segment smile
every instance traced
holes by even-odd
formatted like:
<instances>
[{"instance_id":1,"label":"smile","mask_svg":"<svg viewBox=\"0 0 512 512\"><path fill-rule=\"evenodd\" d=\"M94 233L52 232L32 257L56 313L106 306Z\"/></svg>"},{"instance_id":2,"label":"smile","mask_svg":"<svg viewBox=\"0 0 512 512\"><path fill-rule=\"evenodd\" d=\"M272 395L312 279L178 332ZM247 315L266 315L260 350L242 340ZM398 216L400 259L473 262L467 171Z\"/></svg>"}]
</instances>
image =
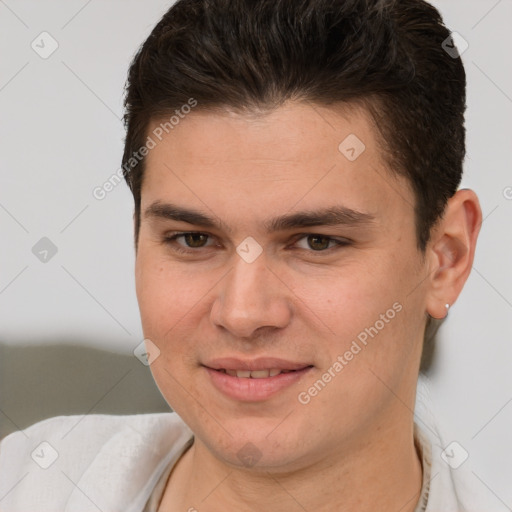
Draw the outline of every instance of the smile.
<instances>
[{"instance_id":1,"label":"smile","mask_svg":"<svg viewBox=\"0 0 512 512\"><path fill-rule=\"evenodd\" d=\"M240 370L222 369L217 370L233 377L244 378L260 379L265 378L274 377L282 373L288 373L296 370L267 369L250 371L251 370Z\"/></svg>"},{"instance_id":2,"label":"smile","mask_svg":"<svg viewBox=\"0 0 512 512\"><path fill-rule=\"evenodd\" d=\"M313 365L295 364L286 363L281 365L289 368L278 367L273 365L265 367L261 361L256 364L222 364L215 365L218 367L203 366L213 387L225 397L240 402L261 402L283 393L287 389L298 383L303 377L313 369Z\"/></svg>"}]
</instances>

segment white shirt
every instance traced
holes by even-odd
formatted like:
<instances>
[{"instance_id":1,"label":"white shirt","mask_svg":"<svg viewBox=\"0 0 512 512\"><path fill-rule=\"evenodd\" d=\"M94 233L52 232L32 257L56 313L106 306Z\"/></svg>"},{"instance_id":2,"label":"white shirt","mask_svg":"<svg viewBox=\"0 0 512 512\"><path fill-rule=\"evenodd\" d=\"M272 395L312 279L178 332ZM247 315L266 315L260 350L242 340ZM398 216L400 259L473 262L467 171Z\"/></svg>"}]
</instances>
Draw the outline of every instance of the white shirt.
<instances>
[{"instance_id":1,"label":"white shirt","mask_svg":"<svg viewBox=\"0 0 512 512\"><path fill-rule=\"evenodd\" d=\"M103 512L156 512L170 472L178 459L193 442L193 433L175 412L119 416L107 415L64 416L47 419L8 436L0 443L0 512L89 512L99 510ZM415 441L421 455L423 467L423 489L415 512L498 512L509 510L491 496L487 502L474 494L475 478L463 464L454 470L440 457L444 447L432 421L428 404L428 389L420 376L415 413Z\"/></svg>"}]
</instances>

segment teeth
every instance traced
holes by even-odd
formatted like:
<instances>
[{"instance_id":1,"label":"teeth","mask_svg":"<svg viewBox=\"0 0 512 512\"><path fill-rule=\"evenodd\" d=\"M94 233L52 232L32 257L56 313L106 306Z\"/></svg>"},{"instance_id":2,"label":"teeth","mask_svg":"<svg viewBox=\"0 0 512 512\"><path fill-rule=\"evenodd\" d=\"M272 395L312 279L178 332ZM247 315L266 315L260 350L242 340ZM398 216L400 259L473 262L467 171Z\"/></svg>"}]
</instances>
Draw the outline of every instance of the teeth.
<instances>
[{"instance_id":1,"label":"teeth","mask_svg":"<svg viewBox=\"0 0 512 512\"><path fill-rule=\"evenodd\" d=\"M239 378L255 378L253 379L261 378L265 378L272 377L276 376L281 373L289 372L290 370L271 369L257 370L253 371L243 370L232 370L226 369L222 371L231 376L235 376Z\"/></svg>"},{"instance_id":2,"label":"teeth","mask_svg":"<svg viewBox=\"0 0 512 512\"><path fill-rule=\"evenodd\" d=\"M256 371L251 371L250 374L251 378L268 378L270 370L260 370Z\"/></svg>"}]
</instances>

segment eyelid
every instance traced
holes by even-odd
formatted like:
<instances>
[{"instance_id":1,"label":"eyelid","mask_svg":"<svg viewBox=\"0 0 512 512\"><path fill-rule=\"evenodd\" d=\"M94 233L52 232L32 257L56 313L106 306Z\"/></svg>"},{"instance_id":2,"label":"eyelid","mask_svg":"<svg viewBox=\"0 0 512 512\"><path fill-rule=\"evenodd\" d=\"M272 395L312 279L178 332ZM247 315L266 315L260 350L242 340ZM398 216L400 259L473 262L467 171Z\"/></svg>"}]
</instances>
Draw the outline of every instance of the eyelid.
<instances>
[{"instance_id":1,"label":"eyelid","mask_svg":"<svg viewBox=\"0 0 512 512\"><path fill-rule=\"evenodd\" d=\"M353 241L345 237L328 235L323 233L315 232L309 232L305 233L300 233L293 236L292 239L293 242L297 242L297 241L310 236L316 236L326 238L332 241L338 242L342 244L346 244L353 243Z\"/></svg>"},{"instance_id":2,"label":"eyelid","mask_svg":"<svg viewBox=\"0 0 512 512\"><path fill-rule=\"evenodd\" d=\"M203 235L208 237L207 243L215 237L208 233L200 231L174 231L176 232L171 232L164 235L163 241L170 244L176 241L177 239L186 235ZM185 246L179 245L183 250L190 252L196 252L200 249L211 246L212 245L207 245L196 249Z\"/></svg>"},{"instance_id":3,"label":"eyelid","mask_svg":"<svg viewBox=\"0 0 512 512\"><path fill-rule=\"evenodd\" d=\"M300 247L291 247L290 250L295 251L303 251L309 255L311 255L314 257L318 256L318 257L331 255L335 251L348 246L352 244L351 240L341 237L335 237L328 235L312 232L314 233L303 233L295 236L292 242L292 246L296 244L300 241L311 236L315 236L328 239L328 245L334 244L333 246L322 250L318 250L308 249Z\"/></svg>"},{"instance_id":4,"label":"eyelid","mask_svg":"<svg viewBox=\"0 0 512 512\"><path fill-rule=\"evenodd\" d=\"M317 251L300 248L292 248L292 250L302 250L314 254L327 254L336 249L353 244L352 240L342 237L337 237L315 232L309 232L305 233L298 233L292 237L292 245L303 239L311 236L315 236L327 238L330 242L334 242L336 246L323 250ZM215 236L205 232L199 231L177 231L168 233L164 237L164 242L170 245L174 243L180 237L191 234L194 235L204 235L208 237L207 244L210 239L216 238ZM196 248L192 248L179 244L173 248L178 252L191 254L193 253L197 253L201 250L216 244L212 244Z\"/></svg>"}]
</instances>

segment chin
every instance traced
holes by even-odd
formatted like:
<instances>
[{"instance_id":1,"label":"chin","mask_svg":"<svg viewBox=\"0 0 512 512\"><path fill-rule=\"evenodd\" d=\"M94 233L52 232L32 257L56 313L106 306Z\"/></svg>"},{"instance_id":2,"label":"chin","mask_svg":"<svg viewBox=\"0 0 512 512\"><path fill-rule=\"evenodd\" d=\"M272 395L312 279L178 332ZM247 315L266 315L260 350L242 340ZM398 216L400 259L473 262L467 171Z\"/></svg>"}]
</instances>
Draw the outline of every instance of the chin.
<instances>
[{"instance_id":1,"label":"chin","mask_svg":"<svg viewBox=\"0 0 512 512\"><path fill-rule=\"evenodd\" d=\"M297 460L306 455L303 451L305 444L298 431L291 431L285 428L279 429L279 424L283 418L278 420L246 418L242 421L223 422L223 428L219 427L214 431L201 425L195 430L196 436L216 458L223 461L227 464L239 468L251 469L255 471L281 468L287 470L297 465Z\"/></svg>"}]
</instances>

